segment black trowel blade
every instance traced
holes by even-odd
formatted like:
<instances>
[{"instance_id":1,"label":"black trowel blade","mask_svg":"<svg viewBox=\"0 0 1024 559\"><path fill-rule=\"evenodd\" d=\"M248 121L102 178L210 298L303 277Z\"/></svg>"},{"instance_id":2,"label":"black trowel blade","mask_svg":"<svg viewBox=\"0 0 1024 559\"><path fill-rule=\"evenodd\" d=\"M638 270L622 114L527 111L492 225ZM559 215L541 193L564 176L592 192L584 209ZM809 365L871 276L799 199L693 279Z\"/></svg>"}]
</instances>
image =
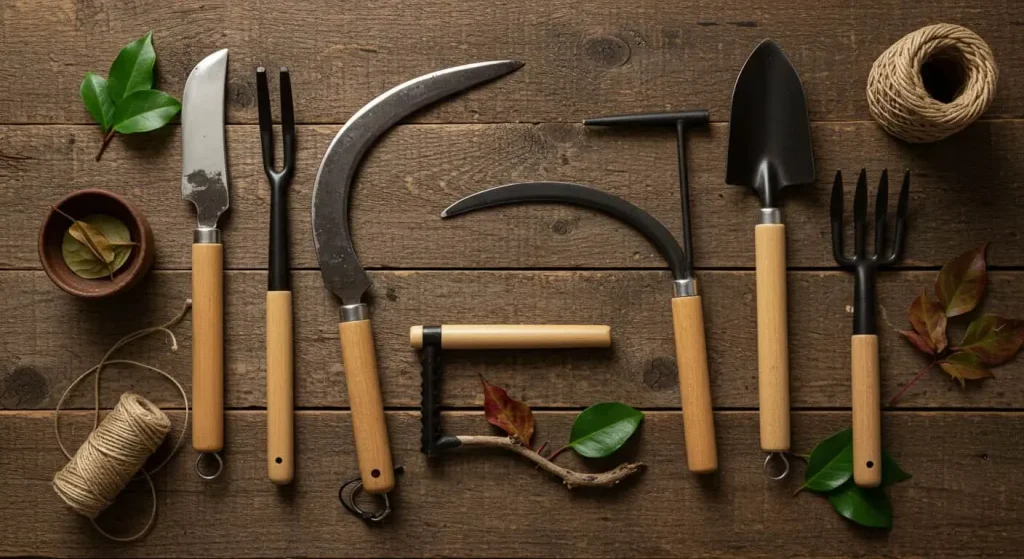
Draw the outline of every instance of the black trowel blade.
<instances>
[{"instance_id":1,"label":"black trowel blade","mask_svg":"<svg viewBox=\"0 0 1024 559\"><path fill-rule=\"evenodd\" d=\"M758 45L743 66L735 84L731 107L726 184L756 188L765 207L774 207L778 190L785 186L814 183L815 172L805 94L797 72L777 43L766 39Z\"/></svg>"}]
</instances>

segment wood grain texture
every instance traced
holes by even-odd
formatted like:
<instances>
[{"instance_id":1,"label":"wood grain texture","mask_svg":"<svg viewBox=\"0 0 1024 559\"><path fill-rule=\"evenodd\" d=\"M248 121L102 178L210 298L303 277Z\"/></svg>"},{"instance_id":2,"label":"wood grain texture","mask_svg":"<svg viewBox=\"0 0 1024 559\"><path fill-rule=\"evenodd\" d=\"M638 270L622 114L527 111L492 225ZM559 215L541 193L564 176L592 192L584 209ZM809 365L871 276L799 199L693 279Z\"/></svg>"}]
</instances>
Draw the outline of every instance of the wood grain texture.
<instances>
[{"instance_id":1,"label":"wood grain texture","mask_svg":"<svg viewBox=\"0 0 1024 559\"><path fill-rule=\"evenodd\" d=\"M612 350L446 352L443 401L446 406L482 405L478 374L534 405L584 407L599 401L620 401L647 408L678 409L679 399L672 329L670 275L664 272L372 272L371 305L384 401L389 406L419 406L420 357L407 343L411 324L469 322L534 323L555 322L604 323L611 326L615 342ZM62 389L81 372L94 365L111 344L128 332L167 320L177 312L188 293L188 272L155 272L114 306L74 299L55 288L42 272L0 272L0 290L9 295L0 300L0 408L53 408ZM850 407L849 339L852 333L853 279L843 272L798 272L789 274L793 407ZM757 408L757 366L753 272L700 272L700 280L714 404L719 408ZM347 406L346 389L338 353L338 305L325 290L318 272L294 273L296 405L303 408ZM266 286L264 272L229 272L226 276L226 403L229 408L264 406L265 338L262 304ZM883 402L894 396L927 361L892 330L907 327L906 310L922 288L932 285L935 272L881 273L879 280L879 320ZM962 389L944 373L931 371L901 399L900 407L1019 408L1024 400L1024 363L1019 359L994 370L998 378ZM180 350L171 353L168 339L156 336L133 345L129 355L170 371L188 386L191 350L188 321L177 328ZM105 406L112 406L119 391L143 387L157 404L179 406L175 389L145 373L112 372L105 376ZM1024 282L1019 272L992 272L984 310L1024 317ZM70 399L71 406L92 406L87 389ZM963 324L950 330L951 339L960 340Z\"/></svg>"},{"instance_id":2,"label":"wood grain texture","mask_svg":"<svg viewBox=\"0 0 1024 559\"><path fill-rule=\"evenodd\" d=\"M439 211L461 197L487 187L520 180L567 180L591 185L623 197L650 212L677 235L681 231L674 135L669 131L633 132L599 130L564 124L468 126L398 126L366 157L353 189L351 214L354 242L361 261L370 268L575 268L664 268L664 260L638 233L609 217L580 208L559 206L501 208L441 221ZM1019 195L1024 166L1018 147L1024 143L1024 121L980 123L942 143L917 146L901 145L871 123L833 123L812 125L819 179L816 185L786 189L781 205L789 240L788 266L834 267L829 234L828 199L835 169L852 173L867 166L873 184L882 168L912 170L909 229L903 266L937 266L960 253L989 240L989 263L1000 266L1024 266L1024 251L1018 219L1024 212L1024 196ZM73 188L102 187L126 196L148 216L157 240L156 268L187 269L195 212L179 197L180 147L177 126L149 135L115 141L100 165L91 160L100 141L99 131L86 126L0 127L0 183L16 186L0 189L0 204L8 216L0 225L0 268L39 268L33 234L50 205ZM753 232L759 210L756 194L723 184L727 126L715 125L707 132L688 136L695 263L699 267L754 267ZM228 128L231 210L222 220L227 268L266 268L269 198L255 125ZM299 268L317 267L311 236L309 205L316 169L338 126L299 127L296 174L291 193L292 264Z\"/></svg>"},{"instance_id":3,"label":"wood grain texture","mask_svg":"<svg viewBox=\"0 0 1024 559\"><path fill-rule=\"evenodd\" d=\"M853 457L854 479L857 485L863 487L876 487L882 482L882 417L880 395L878 340L877 335L854 335L851 339L851 377L852 395L851 399L853 436Z\"/></svg>"},{"instance_id":4,"label":"wood grain texture","mask_svg":"<svg viewBox=\"0 0 1024 559\"><path fill-rule=\"evenodd\" d=\"M717 476L703 477L686 474L679 412L649 412L638 434L621 453L606 461L584 463L569 452L558 459L560 465L598 470L635 457L650 465L637 479L613 490L571 493L520 457L498 451L462 450L430 463L419 453L419 418L414 412L389 412L396 462L407 467L393 495L395 515L382 525L368 525L345 512L337 501L338 486L356 473L348 412L304 412L297 415L298 468L294 485L279 492L266 480L261 433L266 425L263 412L229 412L225 473L215 484L201 481L194 474L190 452L181 453L156 480L161 509L155 530L141 543L123 546L102 540L85 521L68 510L49 487L51 476L65 461L52 440L52 416L44 412L0 412L0 476L5 480L4 499L0 499L0 554L97 557L382 556L506 556L781 557L987 557L1012 555L1024 545L1024 502L1016 482L1024 456L1020 413L887 413L886 445L913 478L892 488L895 527L889 534L854 527L838 516L823 498L810 494L791 496L802 477L802 465L781 485L763 478L756 412L717 413L722 469ZM793 415L794 450L804 452L825 436L849 424L848 412L798 412ZM149 506L148 487L136 483L101 521L125 530L138 526ZM537 418L537 440L564 441L575 412L541 412ZM444 414L447 431L456 434L485 434L491 431L481 411ZM91 413L83 412L65 422L70 443L78 445L91 425ZM180 427L181 413L173 413L174 430Z\"/></svg>"},{"instance_id":5,"label":"wood grain texture","mask_svg":"<svg viewBox=\"0 0 1024 559\"><path fill-rule=\"evenodd\" d=\"M338 4L329 0L298 0L274 3L195 1L170 4L156 0L135 1L128 9L115 0L55 0L45 9L30 1L5 2L0 15L0 47L7 61L0 70L0 114L4 123L91 123L78 98L78 87L85 71L105 72L120 47L152 28L159 59L159 86L179 96L189 70L205 55L220 48L230 47L228 95L230 122L256 122L254 67L289 66L296 96L296 119L301 122L341 122L380 92L416 76L456 64L517 57L528 65L513 77L465 95L417 117L430 122L558 121L577 122L588 116L646 110L710 107L714 119L725 120L735 76L754 46L766 36L778 40L799 71L805 85L811 117L816 120L869 119L864 90L871 64L887 47L907 33L938 20L956 22L977 31L991 46L999 63L1000 83L989 116L1016 117L1024 116L1024 56L1017 43L1024 7L1013 0L983 2L944 0L937 4L903 0L874 0L868 12L837 0L820 3L729 0L712 4L649 2L628 5L607 0L588 3L585 10L572 0L543 0L451 3L447 2L388 0ZM45 71L46 79L26 79Z\"/></svg>"},{"instance_id":6,"label":"wood grain texture","mask_svg":"<svg viewBox=\"0 0 1024 559\"><path fill-rule=\"evenodd\" d=\"M192 445L197 452L219 452L223 446L224 380L224 349L225 341L224 318L224 304L223 246L219 244L192 244L192 251L192 348L192 395L194 411L194 425Z\"/></svg>"},{"instance_id":7,"label":"wood grain texture","mask_svg":"<svg viewBox=\"0 0 1024 559\"><path fill-rule=\"evenodd\" d=\"M673 326L673 335L676 353L685 438L687 466L690 471L699 474L714 473L718 468L712 394L710 384L704 320L701 295L683 297L673 297L671 303Z\"/></svg>"},{"instance_id":8,"label":"wood grain texture","mask_svg":"<svg viewBox=\"0 0 1024 559\"><path fill-rule=\"evenodd\" d=\"M268 477L276 484L286 484L292 482L294 471L294 346L293 304L291 291L268 291L266 299L266 386L267 430L267 459Z\"/></svg>"},{"instance_id":9,"label":"wood grain texture","mask_svg":"<svg viewBox=\"0 0 1024 559\"><path fill-rule=\"evenodd\" d=\"M755 226L756 266L755 270L757 317L758 385L761 438L762 449L767 452L784 452L790 449L790 395L789 350L786 259L786 228L784 224L759 224Z\"/></svg>"}]
</instances>

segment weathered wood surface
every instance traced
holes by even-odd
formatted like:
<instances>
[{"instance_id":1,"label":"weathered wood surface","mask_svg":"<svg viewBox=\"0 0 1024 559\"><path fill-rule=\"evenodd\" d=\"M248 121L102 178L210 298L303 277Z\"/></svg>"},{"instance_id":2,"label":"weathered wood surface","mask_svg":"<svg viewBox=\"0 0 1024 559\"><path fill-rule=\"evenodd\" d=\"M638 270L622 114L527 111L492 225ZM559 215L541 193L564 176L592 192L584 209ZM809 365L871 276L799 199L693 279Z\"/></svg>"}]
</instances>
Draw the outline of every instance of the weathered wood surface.
<instances>
[{"instance_id":1,"label":"weathered wood surface","mask_svg":"<svg viewBox=\"0 0 1024 559\"><path fill-rule=\"evenodd\" d=\"M6 61L0 71L0 121L7 123L91 122L76 95L85 71L105 72L120 46L153 28L160 62L161 87L178 94L191 67L209 52L229 46L229 117L232 122L256 122L253 68L289 66L300 99L295 111L301 122L340 122L383 90L429 71L479 60L515 58L528 63L518 74L425 113L421 119L433 122L578 121L587 116L612 112L708 106L717 120L725 120L735 75L754 46L766 36L779 40L799 70L807 91L811 116L816 120L868 119L863 86L872 63L891 43L919 27L945 20L975 29L992 47L1000 68L1000 84L989 117L1021 117L1024 113L1024 55L1018 45L1024 10L1017 0L920 2L916 0L874 0L869 7L838 0L819 2L726 1L707 4L672 2L619 3L612 0L589 1L584 9L574 0L440 2L391 0L352 2L313 0L265 3L213 1L187 7L158 0L125 3L114 0L57 0L43 9L33 0L14 0L0 5L0 45Z\"/></svg>"},{"instance_id":2,"label":"weathered wood surface","mask_svg":"<svg viewBox=\"0 0 1024 559\"><path fill-rule=\"evenodd\" d=\"M681 230L674 136L669 130L648 133L603 131L565 124L475 126L399 126L368 155L352 194L353 239L364 266L389 268L664 267L664 260L638 233L617 221L589 210L565 206L503 208L442 221L438 213L449 204L482 188L522 180L565 180L593 185L628 199L653 214L678 236ZM990 242L989 263L1001 266L1024 266L1020 216L1024 211L1024 196L1019 195L1024 167L1018 148L1024 141L1024 122L983 122L941 144L910 147L894 141L872 123L825 123L812 126L819 176L818 185L787 189L783 209L789 240L790 267L834 267L829 236L828 203L835 169L846 171L849 209L857 170L867 167L874 188L882 169L912 168L911 223L903 266L935 266L984 241ZM48 207L74 188L102 187L127 195L148 216L156 236L159 268L189 269L194 210L180 198L180 144L177 126L162 133L167 137L118 139L100 163L92 161L101 136L93 126L0 127L0 181L10 186L0 190L0 204L8 217L0 228L0 268L39 268L34 231ZM695 261L698 267L752 267L758 198L751 192L723 184L727 127L718 124L705 134L691 133L689 154ZM232 208L223 222L228 268L266 269L270 191L261 164L258 128L239 125L228 130ZM325 148L340 126L300 127L297 172L291 194L292 265L302 268L317 267L312 245L309 207L314 177ZM894 213L896 194L889 205Z\"/></svg>"},{"instance_id":3,"label":"weathered wood surface","mask_svg":"<svg viewBox=\"0 0 1024 559\"><path fill-rule=\"evenodd\" d=\"M481 406L480 373L537 407L584 407L598 401L621 400L638 407L678 409L679 399L671 321L669 274L655 271L582 272L445 272L373 272L372 313L384 397L388 406L419 406L421 384L418 354L408 346L410 325L448 323L598 323L612 326L613 350L446 352L443 401L447 406ZM42 272L0 272L0 329L0 409L51 409L70 380L98 362L108 347L125 334L173 317L189 294L188 272L157 272L116 306L75 300L54 288ZM792 397L795 408L850 407L849 344L851 332L852 277L840 272L792 272L789 278ZM708 272L700 273L714 402L719 409L757 407L757 363L753 272ZM297 406L308 408L348 406L337 336L337 307L315 271L294 273ZM266 275L258 272L230 272L226 284L227 406L235 408L265 407L264 291ZM882 275L879 290L883 398L888 401L927 361L893 330L909 327L905 311L918 292L933 281L935 272L901 272ZM1019 409L1024 401L1024 363L1018 360L995 370L998 378L963 389L937 368L912 389L898 405L912 407ZM178 327L180 350L172 353L164 337L139 342L125 353L167 368L188 386L191 357L190 324ZM123 389L139 390L165 405L180 406L179 397L165 381L147 373L122 373L105 376L105 406L112 406ZM986 307L1010 316L1024 316L1024 289L1018 272L993 272ZM91 407L92 391L82 388L70 404ZM962 333L952 328L950 337L956 341Z\"/></svg>"},{"instance_id":4,"label":"weathered wood surface","mask_svg":"<svg viewBox=\"0 0 1024 559\"><path fill-rule=\"evenodd\" d=\"M156 480L160 510L156 527L142 544L118 545L102 540L51 491L50 479L65 461L52 442L52 414L43 412L3 412L4 431L0 438L0 478L5 479L4 499L0 499L0 554L106 557L375 556L437 555L475 557L523 556L764 557L982 557L1015 556L1024 544L1024 501L1017 485L1024 449L1019 413L892 413L885 416L886 438L900 464L915 477L892 488L895 529L887 534L851 526L834 513L823 498L810 494L791 496L803 475L802 463L788 481L778 484L762 477L756 412L717 413L721 474L702 480L686 473L679 412L650 412L635 443L611 460L584 465L569 452L558 461L574 467L601 469L633 457L650 465L638 478L611 491L570 493L522 458L498 451L464 450L430 463L419 452L419 418L412 412L390 412L388 418L396 463L406 466L393 497L395 516L382 525L370 526L344 512L336 499L338 486L356 472L348 412L307 412L297 415L298 465L295 486L279 491L265 478L264 445L265 415L261 412L232 412L227 415L226 472L217 483L204 483L193 473L193 454L185 449ZM794 414L794 448L805 452L819 439L848 423L848 413L802 412ZM100 521L125 531L138 526L150 506L148 488L138 483ZM540 412L537 440L563 441L574 415L566 412ZM491 431L480 413L458 412L444 417L450 433L481 434ZM69 441L80 442L91 425L91 413L80 412L62 422ZM181 413L174 413L174 429L181 427Z\"/></svg>"}]
</instances>

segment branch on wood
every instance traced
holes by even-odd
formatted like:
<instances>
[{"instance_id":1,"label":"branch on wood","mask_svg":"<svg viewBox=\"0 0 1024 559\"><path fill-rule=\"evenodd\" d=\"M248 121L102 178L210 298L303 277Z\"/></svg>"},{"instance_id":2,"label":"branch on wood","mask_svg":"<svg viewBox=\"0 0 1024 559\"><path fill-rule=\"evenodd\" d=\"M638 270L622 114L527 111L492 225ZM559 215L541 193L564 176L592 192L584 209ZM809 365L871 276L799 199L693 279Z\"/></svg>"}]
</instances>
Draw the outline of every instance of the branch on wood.
<instances>
[{"instance_id":1,"label":"branch on wood","mask_svg":"<svg viewBox=\"0 0 1024 559\"><path fill-rule=\"evenodd\" d=\"M622 464L611 470L600 473L587 473L570 470L557 465L526 446L517 440L509 437L491 436L457 436L458 441L464 446L500 448L516 453L532 461L545 471L562 479L567 488L571 490L578 487L592 487L611 488L630 476L639 472L645 468L646 464L639 462L629 462Z\"/></svg>"}]
</instances>

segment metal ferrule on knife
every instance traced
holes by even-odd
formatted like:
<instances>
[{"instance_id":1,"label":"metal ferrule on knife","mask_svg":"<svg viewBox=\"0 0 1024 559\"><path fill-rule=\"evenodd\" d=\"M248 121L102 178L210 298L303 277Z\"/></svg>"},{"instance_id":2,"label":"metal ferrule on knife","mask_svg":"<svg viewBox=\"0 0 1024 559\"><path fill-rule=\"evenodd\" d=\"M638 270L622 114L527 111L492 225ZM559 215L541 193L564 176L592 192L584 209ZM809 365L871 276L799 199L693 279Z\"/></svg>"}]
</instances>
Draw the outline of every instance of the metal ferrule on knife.
<instances>
[{"instance_id":1,"label":"metal ferrule on knife","mask_svg":"<svg viewBox=\"0 0 1024 559\"><path fill-rule=\"evenodd\" d=\"M783 224L781 209L777 208L760 208L758 216L758 224Z\"/></svg>"},{"instance_id":2,"label":"metal ferrule on knife","mask_svg":"<svg viewBox=\"0 0 1024 559\"><path fill-rule=\"evenodd\" d=\"M193 236L193 244L220 244L222 240L222 232L217 228L195 228Z\"/></svg>"},{"instance_id":3,"label":"metal ferrule on knife","mask_svg":"<svg viewBox=\"0 0 1024 559\"><path fill-rule=\"evenodd\" d=\"M369 318L368 308L366 304L360 303L359 304L345 305L341 305L341 322L349 322L365 320Z\"/></svg>"}]
</instances>

